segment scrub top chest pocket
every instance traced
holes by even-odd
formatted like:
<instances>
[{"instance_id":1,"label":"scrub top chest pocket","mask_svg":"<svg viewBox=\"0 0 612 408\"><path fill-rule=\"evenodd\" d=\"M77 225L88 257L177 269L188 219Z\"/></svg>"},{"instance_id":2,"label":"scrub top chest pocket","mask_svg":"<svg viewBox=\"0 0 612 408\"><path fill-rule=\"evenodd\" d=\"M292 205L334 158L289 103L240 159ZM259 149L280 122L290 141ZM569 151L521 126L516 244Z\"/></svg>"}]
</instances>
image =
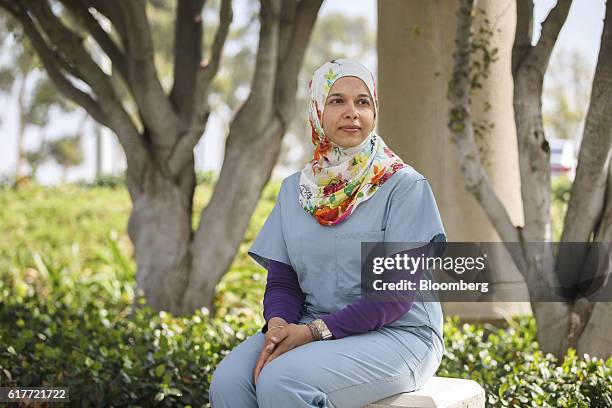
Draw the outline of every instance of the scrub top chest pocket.
<instances>
[{"instance_id":1,"label":"scrub top chest pocket","mask_svg":"<svg viewBox=\"0 0 612 408\"><path fill-rule=\"evenodd\" d=\"M336 262L335 269L337 273L337 286L340 295L351 297L358 297L361 293L361 242L383 242L385 231L352 232L335 233L335 256Z\"/></svg>"},{"instance_id":2,"label":"scrub top chest pocket","mask_svg":"<svg viewBox=\"0 0 612 408\"><path fill-rule=\"evenodd\" d=\"M301 289L306 294L317 296L324 292L330 295L336 295L353 298L358 297L361 292L361 242L384 242L384 231L344 232L337 232L329 230L324 233L315 235L305 234L298 236L299 248L296 252L298 261L296 271Z\"/></svg>"}]
</instances>

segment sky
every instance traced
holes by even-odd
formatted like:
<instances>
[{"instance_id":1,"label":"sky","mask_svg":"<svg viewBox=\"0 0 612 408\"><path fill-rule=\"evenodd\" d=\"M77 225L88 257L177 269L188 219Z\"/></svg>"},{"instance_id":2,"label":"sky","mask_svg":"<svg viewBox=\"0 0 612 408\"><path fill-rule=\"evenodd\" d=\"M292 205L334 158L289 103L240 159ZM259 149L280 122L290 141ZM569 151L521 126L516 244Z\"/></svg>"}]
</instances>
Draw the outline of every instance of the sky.
<instances>
[{"instance_id":1,"label":"sky","mask_svg":"<svg viewBox=\"0 0 612 408\"><path fill-rule=\"evenodd\" d=\"M553 54L562 50L580 50L584 56L586 65L593 71L596 64L605 8L604 0L574 0L569 15L561 32ZM0 145L0 178L14 172L16 157L16 146L17 110L10 98L0 97L2 123L0 130L2 141ZM217 118L210 118L205 135L196 149L196 168L219 171L223 156L224 124ZM321 15L334 12L339 12L353 16L365 16L373 31L377 27L376 0L325 0L320 11ZM74 181L93 178L95 174L95 139L91 121L85 129L83 140L86 162L68 173L67 181ZM103 153L103 171L107 173L116 172L125 165L122 152L111 132L105 131L102 139ZM66 115L54 115L52 124L46 132L49 139L66 134L74 133L81 118L82 113ZM50 163L40 167L38 180L45 184L53 184L60 181L61 170L55 165ZM542 21L556 0L535 0L535 21ZM32 148L38 145L41 135L35 129L26 133L26 148ZM539 35L539 25L535 24L534 41Z\"/></svg>"}]
</instances>

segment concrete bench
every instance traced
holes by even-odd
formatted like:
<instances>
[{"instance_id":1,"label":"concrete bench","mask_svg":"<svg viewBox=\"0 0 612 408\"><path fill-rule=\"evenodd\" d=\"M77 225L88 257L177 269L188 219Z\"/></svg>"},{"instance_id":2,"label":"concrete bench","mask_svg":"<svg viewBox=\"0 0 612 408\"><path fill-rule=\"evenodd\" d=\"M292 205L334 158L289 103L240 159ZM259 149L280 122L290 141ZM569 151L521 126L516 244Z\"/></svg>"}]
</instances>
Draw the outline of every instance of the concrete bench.
<instances>
[{"instance_id":1,"label":"concrete bench","mask_svg":"<svg viewBox=\"0 0 612 408\"><path fill-rule=\"evenodd\" d=\"M402 393L368 404L363 408L476 408L481 408L485 407L485 391L477 382L470 380L440 377L433 377L417 391Z\"/></svg>"}]
</instances>

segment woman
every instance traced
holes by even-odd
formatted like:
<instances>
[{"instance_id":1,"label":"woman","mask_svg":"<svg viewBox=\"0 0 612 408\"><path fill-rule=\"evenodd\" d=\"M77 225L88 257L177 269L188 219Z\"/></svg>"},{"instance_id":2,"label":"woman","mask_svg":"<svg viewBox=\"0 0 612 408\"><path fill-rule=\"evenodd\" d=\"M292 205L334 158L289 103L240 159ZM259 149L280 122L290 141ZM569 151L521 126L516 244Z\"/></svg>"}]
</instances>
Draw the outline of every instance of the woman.
<instances>
[{"instance_id":1,"label":"woman","mask_svg":"<svg viewBox=\"0 0 612 408\"><path fill-rule=\"evenodd\" d=\"M358 407L391 395L417 389L435 373L443 355L442 314L439 303L425 300L419 291L411 301L377 302L366 299L361 293L361 242L386 242L406 243L407 252L435 240L445 240L444 231L432 192L425 178L395 155L373 131L378 113L377 95L373 76L362 64L340 58L326 63L316 71L310 84L310 121L315 148L313 158L304 168L283 181L275 206L249 251L251 257L269 271L264 300L264 316L267 322L263 329L240 344L220 363L211 381L210 398L213 408L242 407Z\"/></svg>"}]
</instances>

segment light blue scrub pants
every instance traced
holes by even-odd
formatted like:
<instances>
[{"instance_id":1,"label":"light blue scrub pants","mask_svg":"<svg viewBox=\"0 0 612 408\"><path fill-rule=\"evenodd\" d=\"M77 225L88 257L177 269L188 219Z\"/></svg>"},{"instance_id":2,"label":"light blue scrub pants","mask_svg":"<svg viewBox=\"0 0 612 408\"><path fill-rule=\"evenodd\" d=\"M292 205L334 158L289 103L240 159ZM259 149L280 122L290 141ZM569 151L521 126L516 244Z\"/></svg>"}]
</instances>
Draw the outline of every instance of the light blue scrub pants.
<instances>
[{"instance_id":1,"label":"light blue scrub pants","mask_svg":"<svg viewBox=\"0 0 612 408\"><path fill-rule=\"evenodd\" d=\"M266 336L258 331L239 345L222 360L213 375L209 395L212 408L273 408L314 407L347 408L358 407L398 393L419 389L437 370L443 354L443 344L433 331L426 326L411 328L384 327L378 330L338 339L312 342L288 351L264 366L254 386L253 381L253 371ZM302 317L301 322L313 320Z\"/></svg>"}]
</instances>

